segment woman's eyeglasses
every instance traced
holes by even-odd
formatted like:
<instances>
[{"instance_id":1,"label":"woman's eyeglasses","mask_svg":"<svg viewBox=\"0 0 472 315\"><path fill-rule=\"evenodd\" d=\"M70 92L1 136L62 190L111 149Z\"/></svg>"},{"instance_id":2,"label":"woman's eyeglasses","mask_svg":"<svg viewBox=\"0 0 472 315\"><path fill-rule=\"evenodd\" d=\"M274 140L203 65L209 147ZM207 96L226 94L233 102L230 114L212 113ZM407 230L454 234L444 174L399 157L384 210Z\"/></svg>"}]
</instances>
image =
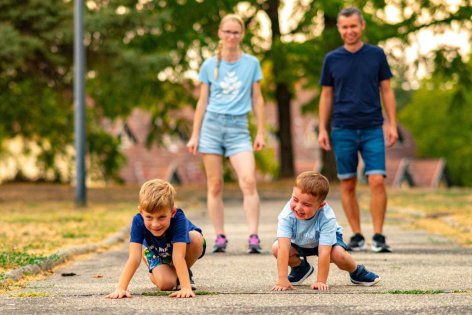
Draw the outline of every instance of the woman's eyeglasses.
<instances>
[{"instance_id":1,"label":"woman's eyeglasses","mask_svg":"<svg viewBox=\"0 0 472 315\"><path fill-rule=\"evenodd\" d=\"M240 37L242 33L238 31L232 31L226 30L222 30L222 33L227 36L230 37L228 36L233 36L237 38L239 38Z\"/></svg>"}]
</instances>

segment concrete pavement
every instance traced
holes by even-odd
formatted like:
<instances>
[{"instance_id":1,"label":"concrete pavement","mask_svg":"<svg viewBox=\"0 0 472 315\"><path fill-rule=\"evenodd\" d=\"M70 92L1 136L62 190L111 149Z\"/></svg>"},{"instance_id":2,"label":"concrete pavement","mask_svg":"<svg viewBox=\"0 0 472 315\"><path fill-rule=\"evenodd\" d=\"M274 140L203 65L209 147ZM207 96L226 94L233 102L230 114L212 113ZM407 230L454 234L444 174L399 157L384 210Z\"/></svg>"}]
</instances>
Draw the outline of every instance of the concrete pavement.
<instances>
[{"instance_id":1,"label":"concrete pavement","mask_svg":"<svg viewBox=\"0 0 472 315\"><path fill-rule=\"evenodd\" d=\"M0 295L0 314L9 314L206 314L364 314L368 313L397 314L472 314L472 250L462 248L442 237L419 231L405 229L396 221L387 219L385 233L394 252L389 254L353 253L355 260L380 275L382 279L378 285L369 288L351 285L348 274L331 265L329 280L330 291L320 294L308 287L315 279L315 275L310 276L297 290L285 292L270 292L277 277L276 260L268 252L275 237L278 215L286 201L282 199L262 200L262 212L260 232L264 253L260 255L246 255L246 245L248 233L241 201L233 200L226 202L225 217L226 233L229 241L227 254L211 254L214 234L204 208L183 209L193 222L202 227L208 243L207 254L192 268L198 289L209 295L199 295L193 299L173 299L157 295L157 290L149 280L145 265L141 265L130 285L129 289L133 295L132 299L111 300L103 298L115 287L127 256L127 244L106 252L96 254L85 260L78 260L59 269L50 277L44 280L30 283L22 290ZM328 201L335 210L340 223L344 228L345 239L351 235L339 202L328 197ZM372 235L370 217L368 213L363 216L363 228L369 240ZM75 276L65 277L61 273L75 273ZM316 258L311 256L310 261L316 265Z\"/></svg>"}]
</instances>

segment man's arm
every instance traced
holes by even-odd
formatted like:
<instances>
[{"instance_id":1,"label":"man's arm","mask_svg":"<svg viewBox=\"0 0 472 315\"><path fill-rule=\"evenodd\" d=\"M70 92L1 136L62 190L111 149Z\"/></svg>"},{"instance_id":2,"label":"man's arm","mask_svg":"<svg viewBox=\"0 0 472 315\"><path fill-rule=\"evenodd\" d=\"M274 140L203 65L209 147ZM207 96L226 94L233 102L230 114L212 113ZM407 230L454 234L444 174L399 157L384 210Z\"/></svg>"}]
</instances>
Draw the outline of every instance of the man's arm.
<instances>
[{"instance_id":1,"label":"man's arm","mask_svg":"<svg viewBox=\"0 0 472 315\"><path fill-rule=\"evenodd\" d=\"M264 148L265 142L265 121L264 102L263 97L261 92L260 81L253 83L252 88L252 101L256 118L257 133L254 142L254 150L258 151Z\"/></svg>"},{"instance_id":2,"label":"man's arm","mask_svg":"<svg viewBox=\"0 0 472 315\"><path fill-rule=\"evenodd\" d=\"M294 288L288 279L288 267L289 255L291 244L290 238L280 237L278 239L277 266L278 274L278 280L276 284L272 289L274 291L284 291L290 289L294 289Z\"/></svg>"},{"instance_id":3,"label":"man's arm","mask_svg":"<svg viewBox=\"0 0 472 315\"><path fill-rule=\"evenodd\" d=\"M183 242L177 242L173 244L173 248L172 261L175 267L176 272L180 283L181 288L180 290L169 295L171 297L185 298L190 297L195 297L195 293L192 291L188 269L187 263L186 262L185 257L187 246L187 244Z\"/></svg>"},{"instance_id":4,"label":"man's arm","mask_svg":"<svg viewBox=\"0 0 472 315\"><path fill-rule=\"evenodd\" d=\"M314 289L317 289L321 291L328 290L329 288L327 281L329 272L330 262L330 257L332 246L328 245L319 245L318 250L318 263L317 282L310 286Z\"/></svg>"},{"instance_id":5,"label":"man's arm","mask_svg":"<svg viewBox=\"0 0 472 315\"><path fill-rule=\"evenodd\" d=\"M128 259L122 272L117 288L111 293L106 296L107 298L116 299L126 297L131 297L131 295L127 289L130 282L140 263L142 255L142 245L138 243L130 242L129 247L129 254Z\"/></svg>"},{"instance_id":6,"label":"man's arm","mask_svg":"<svg viewBox=\"0 0 472 315\"><path fill-rule=\"evenodd\" d=\"M328 128L330 118L332 109L333 97L333 86L322 86L320 98L319 109L319 132L318 141L321 148L328 151L331 150L331 147L327 128Z\"/></svg>"},{"instance_id":7,"label":"man's arm","mask_svg":"<svg viewBox=\"0 0 472 315\"><path fill-rule=\"evenodd\" d=\"M391 147L397 141L398 137L397 125L396 120L396 105L395 98L393 90L391 86L391 81L388 79L380 82L380 90L381 96L385 109L389 124L388 125L387 133L386 137L387 143L387 147Z\"/></svg>"}]
</instances>

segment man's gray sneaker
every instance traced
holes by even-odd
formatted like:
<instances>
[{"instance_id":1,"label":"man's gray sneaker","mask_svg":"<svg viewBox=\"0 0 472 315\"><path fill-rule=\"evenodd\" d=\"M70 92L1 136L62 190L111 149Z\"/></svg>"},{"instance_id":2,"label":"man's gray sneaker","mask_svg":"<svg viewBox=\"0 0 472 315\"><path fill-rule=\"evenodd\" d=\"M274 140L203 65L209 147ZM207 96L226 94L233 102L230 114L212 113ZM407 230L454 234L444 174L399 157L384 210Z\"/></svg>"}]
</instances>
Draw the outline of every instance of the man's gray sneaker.
<instances>
[{"instance_id":1,"label":"man's gray sneaker","mask_svg":"<svg viewBox=\"0 0 472 315\"><path fill-rule=\"evenodd\" d=\"M365 251L367 250L367 246L365 242L365 239L362 234L358 233L356 233L351 237L350 241L347 245L347 250L350 251Z\"/></svg>"},{"instance_id":2,"label":"man's gray sneaker","mask_svg":"<svg viewBox=\"0 0 472 315\"><path fill-rule=\"evenodd\" d=\"M371 248L373 252L382 253L387 253L392 252L392 251L389 245L386 244L385 236L379 233L378 233L373 236L372 248L371 246Z\"/></svg>"}]
</instances>

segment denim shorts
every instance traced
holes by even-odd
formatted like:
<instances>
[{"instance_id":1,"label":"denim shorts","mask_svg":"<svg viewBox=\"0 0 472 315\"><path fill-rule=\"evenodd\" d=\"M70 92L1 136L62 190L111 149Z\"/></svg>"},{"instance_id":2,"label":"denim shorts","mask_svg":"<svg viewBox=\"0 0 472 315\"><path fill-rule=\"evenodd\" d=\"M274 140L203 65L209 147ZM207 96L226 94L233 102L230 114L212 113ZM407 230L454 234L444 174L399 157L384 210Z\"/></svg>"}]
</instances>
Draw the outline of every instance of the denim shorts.
<instances>
[{"instance_id":1,"label":"denim shorts","mask_svg":"<svg viewBox=\"0 0 472 315\"><path fill-rule=\"evenodd\" d=\"M215 154L229 157L241 152L251 152L253 151L251 138L249 133L248 122L248 118L247 114L241 115L220 114L207 111L204 116L200 133L198 148L198 152L205 154Z\"/></svg>"},{"instance_id":2,"label":"denim shorts","mask_svg":"<svg viewBox=\"0 0 472 315\"><path fill-rule=\"evenodd\" d=\"M367 175L380 174L386 177L385 158L385 149L383 129L380 127L369 129L351 129L333 128L331 132L331 140L335 156L338 176L340 180L352 178L357 176L358 158L358 151L360 153L365 165L364 173Z\"/></svg>"},{"instance_id":3,"label":"denim shorts","mask_svg":"<svg viewBox=\"0 0 472 315\"><path fill-rule=\"evenodd\" d=\"M318 247L312 248L304 248L292 243L291 246L293 247L297 250L300 257L313 256L318 256ZM347 250L347 246L344 242L342 236L342 234L338 233L336 233L336 238L337 242L332 246L340 246Z\"/></svg>"}]
</instances>

